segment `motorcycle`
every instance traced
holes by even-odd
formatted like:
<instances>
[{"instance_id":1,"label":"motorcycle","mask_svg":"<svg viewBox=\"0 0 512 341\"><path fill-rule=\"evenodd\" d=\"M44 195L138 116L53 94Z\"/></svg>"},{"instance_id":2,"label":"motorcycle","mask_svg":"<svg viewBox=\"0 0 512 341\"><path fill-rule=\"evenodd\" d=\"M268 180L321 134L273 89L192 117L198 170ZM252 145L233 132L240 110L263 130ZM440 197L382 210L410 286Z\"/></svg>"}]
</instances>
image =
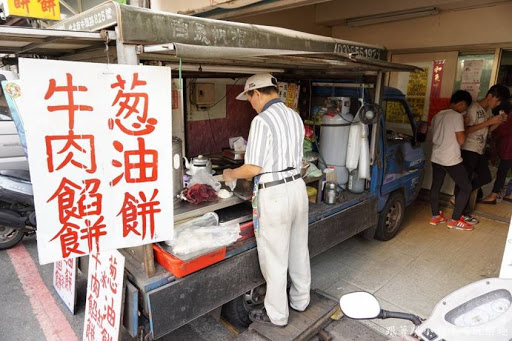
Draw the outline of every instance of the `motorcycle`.
<instances>
[{"instance_id":1,"label":"motorcycle","mask_svg":"<svg viewBox=\"0 0 512 341\"><path fill-rule=\"evenodd\" d=\"M340 307L345 316L352 319L380 319L395 318L409 320L416 326L413 335L400 337L392 340L451 341L512 341L512 279L489 278L472 283L453 292L442 299L435 307L430 317L425 320L413 314L388 311L381 309L379 302L373 295L367 292L354 292L342 296L340 300Z\"/></svg>"},{"instance_id":2,"label":"motorcycle","mask_svg":"<svg viewBox=\"0 0 512 341\"><path fill-rule=\"evenodd\" d=\"M35 234L36 230L36 219L33 194L29 171L23 170L0 170L0 250L11 248L20 242L25 236Z\"/></svg>"}]
</instances>

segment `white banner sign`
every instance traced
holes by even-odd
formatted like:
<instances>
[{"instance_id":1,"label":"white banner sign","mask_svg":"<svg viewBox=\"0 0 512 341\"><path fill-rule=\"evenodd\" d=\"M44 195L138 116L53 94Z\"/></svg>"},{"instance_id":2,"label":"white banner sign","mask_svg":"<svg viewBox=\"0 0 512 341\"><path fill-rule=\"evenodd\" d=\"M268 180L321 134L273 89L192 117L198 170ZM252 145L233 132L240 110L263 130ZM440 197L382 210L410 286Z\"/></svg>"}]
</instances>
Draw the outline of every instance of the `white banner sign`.
<instances>
[{"instance_id":1,"label":"white banner sign","mask_svg":"<svg viewBox=\"0 0 512 341\"><path fill-rule=\"evenodd\" d=\"M53 285L58 294L61 298L73 315L74 313L76 298L76 258L74 259L69 259L58 261L54 263L54 268Z\"/></svg>"},{"instance_id":2,"label":"white banner sign","mask_svg":"<svg viewBox=\"0 0 512 341\"><path fill-rule=\"evenodd\" d=\"M500 278L512 279L512 218L511 221L509 228L507 239L505 245L505 249L502 261L500 273Z\"/></svg>"},{"instance_id":3,"label":"white banner sign","mask_svg":"<svg viewBox=\"0 0 512 341\"><path fill-rule=\"evenodd\" d=\"M135 246L172 239L173 227L172 170L172 118L170 69L163 67L115 65L30 59L19 59L21 79L20 113L25 125L30 169L33 186L38 227L37 231L39 258L41 264L101 251Z\"/></svg>"},{"instance_id":4,"label":"white banner sign","mask_svg":"<svg viewBox=\"0 0 512 341\"><path fill-rule=\"evenodd\" d=\"M88 282L84 324L83 339L89 341L119 340L119 334L122 303L124 270L125 258L116 250L102 252L99 254L90 254L89 259Z\"/></svg>"}]
</instances>

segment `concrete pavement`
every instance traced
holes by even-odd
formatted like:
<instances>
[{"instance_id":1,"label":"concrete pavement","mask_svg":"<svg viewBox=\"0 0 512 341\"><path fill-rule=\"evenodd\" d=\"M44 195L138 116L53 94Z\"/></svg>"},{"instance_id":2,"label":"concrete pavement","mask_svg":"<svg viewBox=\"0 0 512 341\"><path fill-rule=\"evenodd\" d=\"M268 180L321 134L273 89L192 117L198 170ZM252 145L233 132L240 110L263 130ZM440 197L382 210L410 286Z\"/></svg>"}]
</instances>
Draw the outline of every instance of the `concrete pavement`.
<instances>
[{"instance_id":1,"label":"concrete pavement","mask_svg":"<svg viewBox=\"0 0 512 341\"><path fill-rule=\"evenodd\" d=\"M429 216L429 207L423 203L415 203L407 211L403 229L396 238L388 242L382 242L354 237L312 259L313 288L318 288L337 298L346 292L364 290L374 293L381 302L384 309L404 311L427 317L434 306L440 299L457 288L483 278L498 276L508 224L481 217L481 223L471 232L448 230L445 225L433 227L426 223ZM52 285L53 265L38 266L36 242L33 236L24 240L21 246L13 250L0 252L0 292L2 299L0 310L3 317L0 321L0 340L63 340L82 339L86 285L86 278L80 273L77 284L77 306L75 315L71 315L57 296ZM343 319L333 322L327 329L335 341L356 340L385 340L384 335L392 336L411 332L412 326L409 322L396 320L351 321ZM259 340L254 336L235 335L208 314L162 339L164 340ZM31 261L36 271L30 273ZM74 335L66 334L66 330L72 330ZM18 276L25 279L21 283Z\"/></svg>"}]
</instances>

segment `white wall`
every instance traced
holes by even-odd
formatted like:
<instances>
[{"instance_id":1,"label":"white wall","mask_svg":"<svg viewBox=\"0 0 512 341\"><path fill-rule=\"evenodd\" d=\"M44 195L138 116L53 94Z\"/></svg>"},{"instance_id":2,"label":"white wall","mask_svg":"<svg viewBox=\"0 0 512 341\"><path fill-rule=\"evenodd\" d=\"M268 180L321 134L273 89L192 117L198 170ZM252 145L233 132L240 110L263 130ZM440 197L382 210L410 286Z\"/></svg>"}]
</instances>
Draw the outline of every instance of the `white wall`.
<instances>
[{"instance_id":1,"label":"white wall","mask_svg":"<svg viewBox=\"0 0 512 341\"><path fill-rule=\"evenodd\" d=\"M366 43L382 45L391 50L410 49L433 48L466 45L480 45L499 44L503 46L512 46L512 3L511 1L494 6L455 11L442 12L438 15L421 18L361 27L348 27L344 25L334 26L332 32L333 37L343 39L361 41Z\"/></svg>"}]
</instances>

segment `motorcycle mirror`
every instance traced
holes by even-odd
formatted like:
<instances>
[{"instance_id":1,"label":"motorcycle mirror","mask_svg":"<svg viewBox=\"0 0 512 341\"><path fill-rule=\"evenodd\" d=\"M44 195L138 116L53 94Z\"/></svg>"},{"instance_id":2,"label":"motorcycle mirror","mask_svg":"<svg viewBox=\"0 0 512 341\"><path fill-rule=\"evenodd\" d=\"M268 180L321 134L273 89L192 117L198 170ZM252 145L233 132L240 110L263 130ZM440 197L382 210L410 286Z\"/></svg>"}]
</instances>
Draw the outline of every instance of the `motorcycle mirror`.
<instances>
[{"instance_id":1,"label":"motorcycle mirror","mask_svg":"<svg viewBox=\"0 0 512 341\"><path fill-rule=\"evenodd\" d=\"M378 317L381 311L380 305L377 299L371 294L367 292L354 292L347 294L343 295L340 299L340 307L344 315L350 318L355 319L370 319Z\"/></svg>"}]
</instances>

